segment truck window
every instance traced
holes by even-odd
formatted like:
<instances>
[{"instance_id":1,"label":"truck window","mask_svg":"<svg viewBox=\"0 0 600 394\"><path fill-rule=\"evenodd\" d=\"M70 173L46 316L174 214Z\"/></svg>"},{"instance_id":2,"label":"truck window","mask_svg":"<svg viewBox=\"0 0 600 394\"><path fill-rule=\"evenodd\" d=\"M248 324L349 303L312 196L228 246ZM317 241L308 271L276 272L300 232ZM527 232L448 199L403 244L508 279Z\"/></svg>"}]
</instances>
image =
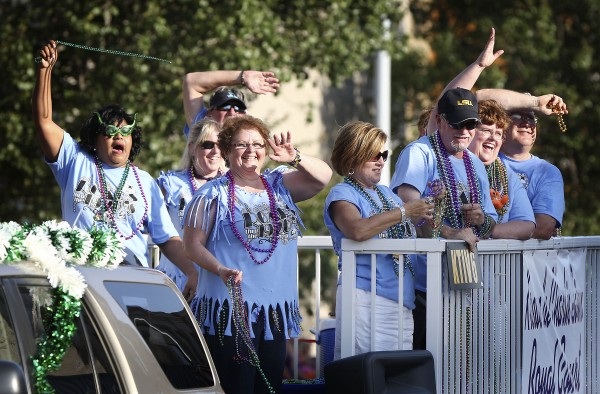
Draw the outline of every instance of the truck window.
<instances>
[{"instance_id":1,"label":"truck window","mask_svg":"<svg viewBox=\"0 0 600 394\"><path fill-rule=\"evenodd\" d=\"M80 316L75 322L76 328L71 345L67 350L63 358L62 363L58 370L49 372L46 377L57 393L99 393L116 394L121 392L116 378L107 354L95 329L91 324L84 308L82 308ZM45 328L47 310L36 301L50 296L51 288L40 286L19 286L20 293L27 310L32 312L28 316L30 320L37 343L46 337Z\"/></svg>"},{"instance_id":2,"label":"truck window","mask_svg":"<svg viewBox=\"0 0 600 394\"><path fill-rule=\"evenodd\" d=\"M13 361L23 366L19 355L19 351L13 325L9 313L5 295L2 287L0 285L0 359Z\"/></svg>"},{"instance_id":3,"label":"truck window","mask_svg":"<svg viewBox=\"0 0 600 394\"><path fill-rule=\"evenodd\" d=\"M177 389L189 389L215 386L209 362L195 327L182 302L170 287L163 285L106 281L106 288L127 314L145 341L172 385Z\"/></svg>"}]
</instances>

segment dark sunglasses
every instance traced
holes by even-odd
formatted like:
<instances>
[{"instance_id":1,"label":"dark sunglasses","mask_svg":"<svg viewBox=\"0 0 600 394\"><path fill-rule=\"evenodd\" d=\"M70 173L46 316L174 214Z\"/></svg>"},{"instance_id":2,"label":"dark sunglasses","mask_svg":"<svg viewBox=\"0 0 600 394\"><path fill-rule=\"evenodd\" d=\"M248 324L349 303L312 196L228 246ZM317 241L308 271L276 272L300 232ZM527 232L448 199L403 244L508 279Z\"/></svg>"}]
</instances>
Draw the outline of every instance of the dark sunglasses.
<instances>
[{"instance_id":1,"label":"dark sunglasses","mask_svg":"<svg viewBox=\"0 0 600 394\"><path fill-rule=\"evenodd\" d=\"M377 155L370 159L372 160L369 160L375 162L377 161L381 158L383 158L384 162L387 161L389 153L388 150L385 150L385 151L377 153Z\"/></svg>"},{"instance_id":2,"label":"dark sunglasses","mask_svg":"<svg viewBox=\"0 0 600 394\"><path fill-rule=\"evenodd\" d=\"M102 132L105 136L110 137L114 137L118 132L121 136L126 137L132 134L135 128L137 113L134 116L134 120L131 125L127 125L120 127L120 128L114 125L107 125L103 122L101 117L98 112L93 112L97 117L100 124L105 126Z\"/></svg>"},{"instance_id":3,"label":"dark sunglasses","mask_svg":"<svg viewBox=\"0 0 600 394\"><path fill-rule=\"evenodd\" d=\"M200 146L202 149L211 150L214 148L217 143L213 141L205 141L201 143Z\"/></svg>"},{"instance_id":4,"label":"dark sunglasses","mask_svg":"<svg viewBox=\"0 0 600 394\"><path fill-rule=\"evenodd\" d=\"M470 130L474 129L481 124L480 120L475 118L473 118L467 119L457 123L450 123L444 116L444 118L450 127L456 130L461 130L465 128L468 130Z\"/></svg>"},{"instance_id":5,"label":"dark sunglasses","mask_svg":"<svg viewBox=\"0 0 600 394\"><path fill-rule=\"evenodd\" d=\"M538 118L533 115L525 114L515 113L510 115L511 120L516 123L526 123L532 125L536 125L538 122Z\"/></svg>"},{"instance_id":6,"label":"dark sunglasses","mask_svg":"<svg viewBox=\"0 0 600 394\"><path fill-rule=\"evenodd\" d=\"M245 108L243 108L237 105L231 104L227 104L216 108L220 111L229 111L232 107L236 113L245 113Z\"/></svg>"}]
</instances>

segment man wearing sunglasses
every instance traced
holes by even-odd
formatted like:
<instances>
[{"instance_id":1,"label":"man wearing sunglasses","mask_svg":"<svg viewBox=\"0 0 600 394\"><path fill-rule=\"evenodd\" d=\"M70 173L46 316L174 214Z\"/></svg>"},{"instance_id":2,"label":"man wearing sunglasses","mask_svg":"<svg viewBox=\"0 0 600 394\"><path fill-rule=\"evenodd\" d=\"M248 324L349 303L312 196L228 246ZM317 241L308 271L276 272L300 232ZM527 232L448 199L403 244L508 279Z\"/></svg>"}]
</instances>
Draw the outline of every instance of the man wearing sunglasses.
<instances>
[{"instance_id":1,"label":"man wearing sunglasses","mask_svg":"<svg viewBox=\"0 0 600 394\"><path fill-rule=\"evenodd\" d=\"M500 156L520 178L526 190L534 212L536 225L532 238L547 240L560 233L565 206L564 193L564 184L561 172L556 166L536 156L531 153L536 139L538 127L538 120L533 109L543 114L552 114L552 110L547 107L553 107L562 114L568 113L566 105L561 98L555 95L547 95L535 97L528 94L502 90L491 89L479 92L477 96L488 97L497 97L505 107L510 106L523 109L513 109L508 111L511 122L505 134L506 138L502 144ZM526 107L523 103L530 103Z\"/></svg>"},{"instance_id":2,"label":"man wearing sunglasses","mask_svg":"<svg viewBox=\"0 0 600 394\"><path fill-rule=\"evenodd\" d=\"M536 156L531 153L538 132L538 119L536 114L551 115L558 113L562 115L568 114L567 107L562 98L554 94L548 94L537 96L504 89L484 89L476 91L478 100L491 99L495 100L506 109L511 119L511 123L505 133L505 137L499 156L521 179L533 208L536 224L532 237L538 239L546 240L560 233L565 206L564 195L564 183L560 170L552 164Z\"/></svg>"},{"instance_id":3,"label":"man wearing sunglasses","mask_svg":"<svg viewBox=\"0 0 600 394\"><path fill-rule=\"evenodd\" d=\"M275 93L279 87L279 81L273 72L246 70L221 70L217 71L194 72L186 74L183 79L183 102L186 121L184 128L184 133L187 139L191 127L197 122L205 117L211 118L221 124L226 117L245 115L247 107L243 92L231 86L243 85L255 94ZM206 108L204 101L204 95L210 92L214 92Z\"/></svg>"}]
</instances>

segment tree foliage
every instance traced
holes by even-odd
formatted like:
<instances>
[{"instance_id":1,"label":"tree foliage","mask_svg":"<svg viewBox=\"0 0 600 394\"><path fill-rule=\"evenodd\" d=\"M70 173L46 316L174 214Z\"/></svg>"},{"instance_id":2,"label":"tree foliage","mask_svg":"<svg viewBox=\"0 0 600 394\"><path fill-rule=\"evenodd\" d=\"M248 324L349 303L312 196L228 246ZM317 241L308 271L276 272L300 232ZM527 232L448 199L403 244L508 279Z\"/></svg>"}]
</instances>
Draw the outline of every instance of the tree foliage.
<instances>
[{"instance_id":1,"label":"tree foliage","mask_svg":"<svg viewBox=\"0 0 600 394\"><path fill-rule=\"evenodd\" d=\"M450 80L476 58L486 42L492 27L496 28L496 49L504 49L505 53L493 66L485 70L475 88L496 87L531 93L535 95L553 93L562 97L568 105L569 113L565 118L568 129L567 133L560 133L556 116L542 118L538 130L538 137L532 153L551 162L560 168L565 182L566 211L563 223L563 235L590 235L600 233L600 208L593 202L600 191L600 185L596 180L599 159L596 153L600 147L600 141L594 129L600 117L600 60L597 52L600 47L600 3L594 0L584 0L576 2L564 2L556 0L510 0L499 2L477 2L470 0L448 0L436 2L412 1L410 9L415 20L416 37L424 40L432 46L430 56L421 52L413 52L399 60L394 67L393 96L405 102L416 103L418 111L431 103ZM407 113L405 105L396 108L397 122L413 122L417 114Z\"/></svg>"},{"instance_id":2,"label":"tree foliage","mask_svg":"<svg viewBox=\"0 0 600 394\"><path fill-rule=\"evenodd\" d=\"M375 49L386 47L395 52L400 52L401 40L383 40L383 19L389 20L395 26L400 18L400 1L373 0L299 1L271 0L177 0L85 1L71 0L36 2L23 0L0 3L0 31L5 39L0 49L0 64L3 74L0 84L0 121L2 125L0 159L0 187L4 193L0 211L0 220L37 221L60 216L59 191L51 173L43 161L32 129L30 100L34 82L34 55L39 43L49 39L115 50L139 53L170 60L171 64L77 49L69 46L60 48L59 60L53 71L54 121L77 138L81 121L97 108L111 102L119 103L132 112L136 112L144 130L145 149L135 163L156 176L160 169L173 168L183 149L182 129L181 78L187 71L233 69L263 69L276 71L281 79L304 78L309 69L317 69L334 82L341 82L355 71L367 70Z\"/></svg>"}]
</instances>

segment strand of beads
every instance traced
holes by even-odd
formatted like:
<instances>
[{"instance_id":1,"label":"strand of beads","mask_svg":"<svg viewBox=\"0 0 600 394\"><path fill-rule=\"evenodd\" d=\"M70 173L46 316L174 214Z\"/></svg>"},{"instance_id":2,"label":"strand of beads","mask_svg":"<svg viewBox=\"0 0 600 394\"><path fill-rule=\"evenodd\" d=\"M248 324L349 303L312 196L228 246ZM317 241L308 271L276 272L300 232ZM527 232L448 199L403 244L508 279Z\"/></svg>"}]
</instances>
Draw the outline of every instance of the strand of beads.
<instances>
[{"instance_id":1,"label":"strand of beads","mask_svg":"<svg viewBox=\"0 0 600 394\"><path fill-rule=\"evenodd\" d=\"M254 263L258 264L262 264L269 260L277 247L280 229L281 225L279 221L274 193L274 192L271 186L261 174L260 178L268 195L270 216L273 227L273 233L271 245L268 249L254 247L244 239L235 225L235 185L233 176L229 170L226 175L228 179L228 207L230 211L230 226L235 236L243 245ZM259 260L255 257L253 252L267 253L267 257L262 260Z\"/></svg>"},{"instance_id":2,"label":"strand of beads","mask_svg":"<svg viewBox=\"0 0 600 394\"><path fill-rule=\"evenodd\" d=\"M242 290L241 283L235 281L235 276L231 275L227 280L227 287L232 305L232 318L236 333L236 350L238 358L243 360L244 359L252 365L254 365L265 383L270 393L276 393L266 376L260 365L260 361L254 347L250 333L246 309L245 309ZM238 345L239 341L242 341L248 349L250 358L246 359L242 356Z\"/></svg>"},{"instance_id":3,"label":"strand of beads","mask_svg":"<svg viewBox=\"0 0 600 394\"><path fill-rule=\"evenodd\" d=\"M128 159L123 175L117 188L112 203L110 200L108 194L108 190L105 172L103 168L103 164L97 156L95 156L95 161L98 177L100 181L100 191L102 198L102 210L106 212L110 220L109 225L115 229L119 234L122 237L126 240L133 238L138 231L142 228L143 224L147 217L148 211L148 204L136 167ZM144 203L144 213L131 234L127 236L121 232L116 222L115 212L118 208L119 202L128 174L130 167L133 172ZM113 202L115 207L113 208Z\"/></svg>"},{"instance_id":4,"label":"strand of beads","mask_svg":"<svg viewBox=\"0 0 600 394\"><path fill-rule=\"evenodd\" d=\"M348 184L356 190L362 196L368 201L371 208L374 212L379 213L395 209L384 195L380 188L375 184L374 189L382 203L382 207L380 207L370 194L353 178L349 176L344 177L344 182ZM402 225L408 226L412 226L412 222L403 213L401 222L393 225L386 230L387 237L391 239L402 239L406 235ZM409 256L404 253L403 262L404 268L409 270L413 278L415 274L413 266ZM395 264L394 268L397 276L399 276L398 265L399 267L399 259L398 255L393 255L393 260Z\"/></svg>"},{"instance_id":5,"label":"strand of beads","mask_svg":"<svg viewBox=\"0 0 600 394\"><path fill-rule=\"evenodd\" d=\"M557 105L548 103L550 104L547 104L547 108L552 109L555 115L556 113L559 126L559 128L563 133L567 131L567 127L563 117L562 113L558 110Z\"/></svg>"},{"instance_id":6,"label":"strand of beads","mask_svg":"<svg viewBox=\"0 0 600 394\"><path fill-rule=\"evenodd\" d=\"M452 166L450 162L449 155L440 137L439 130L434 135L429 137L429 140L436 157L438 171L445 188L450 192L446 195L450 203L446 208L445 216L450 221L452 228L463 228L468 225L463 218L461 203L458 192L457 183ZM467 182L471 198L471 203L476 204L481 204L481 192L480 187L472 161L468 152L466 150L463 154L463 161L467 178ZM487 233L473 226L473 230L476 235L483 235Z\"/></svg>"},{"instance_id":7,"label":"strand of beads","mask_svg":"<svg viewBox=\"0 0 600 394\"><path fill-rule=\"evenodd\" d=\"M471 309L468 305L466 308L466 312L465 347L466 369L466 393L469 394L470 374L470 345L471 337L470 333L471 331L470 327L471 321Z\"/></svg>"},{"instance_id":8,"label":"strand of beads","mask_svg":"<svg viewBox=\"0 0 600 394\"><path fill-rule=\"evenodd\" d=\"M54 40L58 44L63 45L85 50L122 56L127 56L139 58L164 62L171 64L171 61L159 58L141 54L130 52L106 49L82 45L80 44L71 43L59 40ZM37 63L41 62L42 58L38 56L33 60Z\"/></svg>"},{"instance_id":9,"label":"strand of beads","mask_svg":"<svg viewBox=\"0 0 600 394\"><path fill-rule=\"evenodd\" d=\"M510 201L508 194L508 178L506 169L501 160L498 157L496 160L486 167L486 170L490 184L490 193L492 201L498 215L498 223L501 222L508 209Z\"/></svg>"}]
</instances>

